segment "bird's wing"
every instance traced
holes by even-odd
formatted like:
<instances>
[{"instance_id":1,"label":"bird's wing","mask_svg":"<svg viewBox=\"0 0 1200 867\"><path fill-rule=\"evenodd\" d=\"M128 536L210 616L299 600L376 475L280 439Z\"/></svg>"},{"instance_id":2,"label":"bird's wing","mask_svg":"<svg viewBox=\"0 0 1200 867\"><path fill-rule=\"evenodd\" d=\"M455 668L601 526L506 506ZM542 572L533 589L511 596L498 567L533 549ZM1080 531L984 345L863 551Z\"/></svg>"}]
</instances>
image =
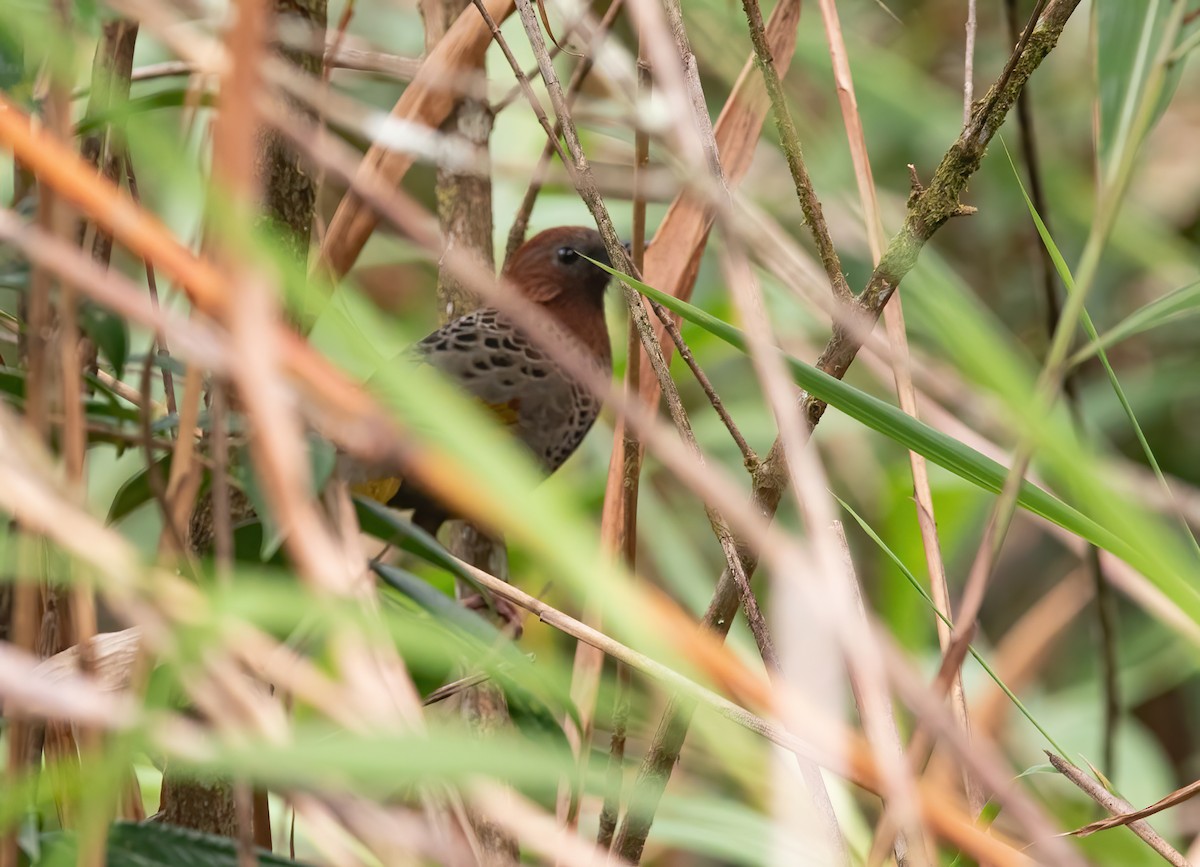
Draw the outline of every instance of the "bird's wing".
<instances>
[{"instance_id":1,"label":"bird's wing","mask_svg":"<svg viewBox=\"0 0 1200 867\"><path fill-rule=\"evenodd\" d=\"M522 407L522 395L553 375L553 365L547 356L495 309L484 308L450 322L430 335L415 346L424 361L431 364L490 409L501 424L511 426L518 423Z\"/></svg>"},{"instance_id":2,"label":"bird's wing","mask_svg":"<svg viewBox=\"0 0 1200 867\"><path fill-rule=\"evenodd\" d=\"M547 356L495 309L483 308L446 324L407 350L398 361L419 364L428 362L487 407L502 425L515 428L522 424L522 410L528 413L538 401L539 387L557 387L556 369ZM395 475L346 459L341 463L342 477L349 481L354 492L384 503L396 496L403 481ZM558 419L546 419L544 411L534 413L533 424L552 424ZM530 433L522 429L517 437L524 438ZM526 428L532 420L526 418Z\"/></svg>"}]
</instances>

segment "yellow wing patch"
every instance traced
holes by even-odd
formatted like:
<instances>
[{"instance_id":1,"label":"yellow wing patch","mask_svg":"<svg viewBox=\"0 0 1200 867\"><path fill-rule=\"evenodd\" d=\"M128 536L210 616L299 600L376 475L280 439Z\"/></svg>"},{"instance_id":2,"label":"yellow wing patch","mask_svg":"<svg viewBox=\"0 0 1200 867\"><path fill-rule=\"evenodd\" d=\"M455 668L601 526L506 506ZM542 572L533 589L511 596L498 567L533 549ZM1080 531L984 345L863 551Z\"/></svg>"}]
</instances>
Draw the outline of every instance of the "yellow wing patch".
<instances>
[{"instance_id":1,"label":"yellow wing patch","mask_svg":"<svg viewBox=\"0 0 1200 867\"><path fill-rule=\"evenodd\" d=\"M350 486L350 490L354 493L385 505L397 494L404 480L398 476L353 483ZM484 404L503 426L512 426L517 424L519 417L520 401L518 397L501 404Z\"/></svg>"},{"instance_id":2,"label":"yellow wing patch","mask_svg":"<svg viewBox=\"0 0 1200 867\"><path fill-rule=\"evenodd\" d=\"M520 398L514 398L502 404L494 404L488 403L484 405L495 415L497 419L502 425L509 426L516 425L519 419Z\"/></svg>"},{"instance_id":3,"label":"yellow wing patch","mask_svg":"<svg viewBox=\"0 0 1200 867\"><path fill-rule=\"evenodd\" d=\"M352 492L376 501L385 505L396 495L402 484L402 479L398 477L392 477L351 484L350 488Z\"/></svg>"}]
</instances>

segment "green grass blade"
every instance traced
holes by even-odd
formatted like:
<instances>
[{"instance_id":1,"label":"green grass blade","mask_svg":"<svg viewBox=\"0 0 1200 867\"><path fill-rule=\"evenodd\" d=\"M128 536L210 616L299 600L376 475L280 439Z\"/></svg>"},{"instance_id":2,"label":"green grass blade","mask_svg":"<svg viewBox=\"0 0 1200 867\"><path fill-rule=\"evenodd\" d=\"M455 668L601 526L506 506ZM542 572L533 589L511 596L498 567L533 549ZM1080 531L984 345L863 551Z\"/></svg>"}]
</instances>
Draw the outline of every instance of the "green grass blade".
<instances>
[{"instance_id":1,"label":"green grass blade","mask_svg":"<svg viewBox=\"0 0 1200 867\"><path fill-rule=\"evenodd\" d=\"M1097 479L1080 479L1077 456L1066 455L1066 444L1050 442L1054 460L1076 475L1069 476L1085 501L1110 519L1103 524L1036 485L1023 481L1018 498L1018 505L1122 559L1149 578L1192 619L1200 623L1200 592L1181 570L1182 563L1173 550L1159 550L1159 544L1147 544L1151 528L1116 505L1095 502ZM963 443L913 418L891 405L786 354L784 358L795 381L808 392L848 416L976 486L994 493L1001 491L1008 469ZM743 332L698 308L625 275L617 275L641 293L745 353L747 345ZM1043 420L1026 415L1025 420L1031 425L1041 424ZM1069 433L1055 430L1046 432L1048 436ZM1166 542L1154 529L1154 537Z\"/></svg>"},{"instance_id":2,"label":"green grass blade","mask_svg":"<svg viewBox=\"0 0 1200 867\"><path fill-rule=\"evenodd\" d=\"M1163 296L1145 304L1111 329L1079 349L1070 357L1069 365L1075 366L1120 342L1136 335L1160 326L1172 323L1189 316L1200 314L1200 281L1195 281L1172 291Z\"/></svg>"},{"instance_id":3,"label":"green grass blade","mask_svg":"<svg viewBox=\"0 0 1200 867\"><path fill-rule=\"evenodd\" d=\"M931 595L900 558L852 507L835 494L834 498L900 571L926 602L936 617L953 629L954 625L950 618L938 609ZM1056 750L1062 750L1054 739L1008 686L1004 682L976 649L973 645L968 645L968 651L985 672L1009 699L1018 710Z\"/></svg>"},{"instance_id":4,"label":"green grass blade","mask_svg":"<svg viewBox=\"0 0 1200 867\"><path fill-rule=\"evenodd\" d=\"M1142 450L1158 481L1168 498L1172 498L1170 486L1148 441L1134 411L1103 347L1099 345L1099 337L1090 316L1085 307L1082 311L1081 321L1086 333L1096 346L1098 355L1111 386L1133 430ZM1070 269L1025 188L1006 145L1005 152L1014 177L1039 234L1068 293L1075 292L1075 283ZM1181 518L1180 522L1196 553L1200 556L1200 546L1186 521Z\"/></svg>"},{"instance_id":5,"label":"green grass blade","mask_svg":"<svg viewBox=\"0 0 1200 867\"><path fill-rule=\"evenodd\" d=\"M995 493L1000 491L1008 470L997 462L947 435L909 416L899 409L791 356L783 356L795 381L814 396L859 422L977 486ZM1121 556L1120 551L1135 554L1123 541L1072 507L1035 485L1023 483L1019 503L1029 511L1072 531ZM646 296L743 352L747 351L746 338L740 330L696 307L622 274L622 279Z\"/></svg>"}]
</instances>

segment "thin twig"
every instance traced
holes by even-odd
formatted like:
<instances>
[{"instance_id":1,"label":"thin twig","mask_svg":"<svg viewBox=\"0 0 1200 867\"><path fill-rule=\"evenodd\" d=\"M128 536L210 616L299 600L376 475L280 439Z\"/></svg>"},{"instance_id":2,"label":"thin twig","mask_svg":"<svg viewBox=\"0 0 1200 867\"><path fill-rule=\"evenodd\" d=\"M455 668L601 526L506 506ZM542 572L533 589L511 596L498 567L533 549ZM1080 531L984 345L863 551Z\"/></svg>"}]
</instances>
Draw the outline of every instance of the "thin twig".
<instances>
[{"instance_id":1,"label":"thin twig","mask_svg":"<svg viewBox=\"0 0 1200 867\"><path fill-rule=\"evenodd\" d=\"M876 631L886 650L882 657L897 695L906 702L938 741L955 752L959 760L969 763L997 804L1013 822L1024 828L1037 852L1033 857L1036 863L1085 867L1086 862L1076 848L1063 839L1056 826L1039 805L1023 788L1013 785L1010 762L994 742L981 739L968 740L941 698L948 686L950 676L961 663L961 659L947 661L939 670L935 689L929 689L922 674L915 670L889 633L877 626ZM923 792L930 781L922 780L918 785ZM994 832L994 826L986 831Z\"/></svg>"},{"instance_id":2,"label":"thin twig","mask_svg":"<svg viewBox=\"0 0 1200 867\"><path fill-rule=\"evenodd\" d=\"M1129 813L1135 810L1132 804L1114 795L1074 765L1050 751L1045 751L1049 761L1063 776L1100 805L1112 814ZM1189 862L1157 833L1144 819L1129 823L1128 828L1168 862L1176 867L1190 867Z\"/></svg>"},{"instance_id":3,"label":"thin twig","mask_svg":"<svg viewBox=\"0 0 1200 867\"><path fill-rule=\"evenodd\" d=\"M965 26L964 55L963 115L964 128L970 122L974 92L974 71L975 49L977 33L977 0L967 0L967 18Z\"/></svg>"},{"instance_id":4,"label":"thin twig","mask_svg":"<svg viewBox=\"0 0 1200 867\"><path fill-rule=\"evenodd\" d=\"M218 580L227 584L232 581L233 555L234 551L229 480L228 476L229 458L228 431L228 410L225 384L215 380L211 385L209 413L211 436L211 458L213 466L211 487L213 532L213 549Z\"/></svg>"},{"instance_id":5,"label":"thin twig","mask_svg":"<svg viewBox=\"0 0 1200 867\"><path fill-rule=\"evenodd\" d=\"M553 140L546 141L525 193L515 215L507 236L504 260L505 264L524 240L532 211L543 185L549 168L551 156L556 152L556 143L561 132L561 128L556 119ZM567 88L567 104L573 107L575 99L594 65L593 55L589 53L579 61L573 72ZM624 0L614 0L606 11L599 25L599 32L606 32L623 6Z\"/></svg>"},{"instance_id":6,"label":"thin twig","mask_svg":"<svg viewBox=\"0 0 1200 867\"><path fill-rule=\"evenodd\" d=\"M354 172L355 159L351 147L330 145L328 152L316 152L304 129L276 116L272 120L288 131L297 146L314 160L325 160L352 188L355 195L435 258L444 258L447 267L454 267L466 283L530 334L541 335L548 331L546 314L471 258L458 251L445 251L427 212L400 189L381 194L382 186L370 172L359 178ZM753 508L743 501L733 480L715 466L698 462L670 427L659 423L655 415L640 404L626 400L624 394L587 362L554 339L543 338L544 349L575 378L636 425L642 442L703 501L725 503L729 521L756 550L770 555L782 552L778 531L770 531ZM497 511L498 503L482 501L476 491L465 497L459 487L439 483L436 474L421 478L436 494L467 513L490 519L500 527L508 524ZM382 458L399 462L403 470L418 473L445 457L435 449L422 450L419 461L415 459L421 442L405 438L400 444L404 450L398 458ZM355 452L366 459L376 451L364 450ZM642 380L660 386L658 378ZM624 248L617 246L621 256L625 256Z\"/></svg>"},{"instance_id":7,"label":"thin twig","mask_svg":"<svg viewBox=\"0 0 1200 867\"><path fill-rule=\"evenodd\" d=\"M605 849L611 849L619 817L619 810L624 778L624 763L628 723L631 706L630 699L632 688L630 667L623 662L617 662L616 687L611 722L612 728L604 800L599 819L597 845Z\"/></svg>"},{"instance_id":8,"label":"thin twig","mask_svg":"<svg viewBox=\"0 0 1200 867\"><path fill-rule=\"evenodd\" d=\"M987 144L1003 121L1016 96L1045 56L1052 50L1079 0L1055 0L1041 20L1038 39L1023 39L976 117L976 130L965 130L948 150L930 183L911 198L902 230L890 242L858 302L869 324L878 318L888 300L915 264L922 247L945 222L964 211L958 199L980 164ZM646 814L625 830L629 843L623 852L634 861L639 857L650 827L650 817L673 770L693 712L688 702L671 701L665 711L653 746L643 762L634 796L642 801ZM773 517L782 498L787 479L782 469L783 449L778 439L756 472L752 496L756 510ZM836 326L816 366L837 378L843 377L861 348L860 330ZM739 602L738 581L728 572L722 573L702 622L719 635L726 634ZM824 403L806 394L800 405L810 427L816 427L825 410ZM742 562L748 575L758 566L758 558L754 551L746 551Z\"/></svg>"},{"instance_id":9,"label":"thin twig","mask_svg":"<svg viewBox=\"0 0 1200 867\"><path fill-rule=\"evenodd\" d=\"M977 116L973 112L972 116L978 118L973 124L968 123L971 138L979 140L988 139L998 130L1000 124L990 124L997 101L1008 90L1012 76L1016 73L1019 62L1037 28L1038 22L1052 0L1038 0L1017 43L996 84L989 91ZM1006 114L1010 103L1000 115ZM1057 6L1059 0L1053 0Z\"/></svg>"},{"instance_id":10,"label":"thin twig","mask_svg":"<svg viewBox=\"0 0 1200 867\"><path fill-rule=\"evenodd\" d=\"M786 103L786 98L766 37L763 19L757 0L743 0L742 4L746 15L757 64L762 75L772 107L787 163L795 185L796 193L808 227L816 243L818 253L836 299L848 303L854 298L842 270L841 263L824 220L820 201L816 194L806 168L799 143L799 138Z\"/></svg>"},{"instance_id":11,"label":"thin twig","mask_svg":"<svg viewBox=\"0 0 1200 867\"><path fill-rule=\"evenodd\" d=\"M483 0L472 0L491 32L494 40L500 47L535 115L560 159L566 165L570 165L570 161L559 140L557 128L551 124L545 111L533 90L529 80L510 48L498 25L488 10Z\"/></svg>"},{"instance_id":12,"label":"thin twig","mask_svg":"<svg viewBox=\"0 0 1200 867\"><path fill-rule=\"evenodd\" d=\"M140 373L140 406L138 417L142 446L145 453L146 464L145 469L148 485L162 516L164 532L169 535L173 549L178 552L187 551L184 529L176 518L177 510L172 507L168 492L171 488L164 479L153 450L153 439L151 409L153 405L150 386L154 360L153 353L147 352ZM194 439L181 432L179 444Z\"/></svg>"},{"instance_id":13,"label":"thin twig","mask_svg":"<svg viewBox=\"0 0 1200 867\"><path fill-rule=\"evenodd\" d=\"M747 442L726 408L709 379L694 357L671 313L659 303L651 301L650 306L663 325L666 332L674 343L679 354L693 374L720 419L734 441L743 458L743 464L752 475L755 471L760 459Z\"/></svg>"},{"instance_id":14,"label":"thin twig","mask_svg":"<svg viewBox=\"0 0 1200 867\"><path fill-rule=\"evenodd\" d=\"M835 3L831 0L821 0L820 6L827 36L839 99L866 225L868 241L874 266L878 266L883 250L885 235L862 122L858 109L848 54ZM940 611L948 617L952 610L925 458L910 450L909 459L918 522L933 597ZM914 418L919 417L910 363L910 356L901 296L897 295L884 309L885 327L889 341L893 378L902 411ZM968 709L960 674L951 683L950 696L955 715L964 731L969 731ZM969 804L977 816L986 800L964 765L963 778ZM939 644L944 652L951 641L950 629L941 620L935 618ZM908 848L904 840L897 838L896 846L902 849Z\"/></svg>"},{"instance_id":15,"label":"thin twig","mask_svg":"<svg viewBox=\"0 0 1200 867\"><path fill-rule=\"evenodd\" d=\"M577 639L585 641L640 672L661 682L677 694L687 696L690 708L699 702L734 723L805 759L831 768L865 790L879 793L878 778L868 750L856 734L827 728L819 708L795 708L805 715L803 727L827 746L837 745L836 754L844 756L849 749L850 760L846 763L834 759L819 747L784 730L688 678L499 579L460 561L487 590L537 615L541 622ZM947 839L960 841L984 860L1000 864L1028 864L1027 860L1016 854L997 832L983 833L974 827L956 805L949 807L941 791L922 784L920 793L925 820ZM760 699L769 703L778 702L790 695L786 689L773 692L757 680L756 685L744 684ZM692 633L697 662L705 660L707 638L701 633ZM997 761L995 768L999 774L1005 773ZM931 809L933 799L940 802L936 809ZM965 820L966 828L958 824Z\"/></svg>"},{"instance_id":16,"label":"thin twig","mask_svg":"<svg viewBox=\"0 0 1200 867\"><path fill-rule=\"evenodd\" d=\"M904 751L891 700L887 690L886 676L877 653L859 656L852 667L851 684L863 729L873 749L889 794L887 816L899 816L901 825L907 833L897 833L892 847L899 865L907 865L910 850L915 863L928 863L915 807L916 791L910 765L905 762ZM834 528L844 565L844 577L854 602L855 614L864 633L870 628L866 608L841 521L834 521Z\"/></svg>"},{"instance_id":17,"label":"thin twig","mask_svg":"<svg viewBox=\"0 0 1200 867\"><path fill-rule=\"evenodd\" d=\"M596 186L569 113L562 87L550 62L534 11L528 0L517 0L517 7L559 120L573 163L569 164L577 189L595 218L613 263L625 261L626 257ZM678 430L694 455L699 453L687 416L641 299L627 284L622 283L633 326L637 330ZM706 503L706 513L719 540L746 611L748 621L760 651L769 668L778 670L778 660L763 617L749 584L748 573L742 566L743 552L722 516ZM619 838L616 844L617 854L630 858Z\"/></svg>"},{"instance_id":18,"label":"thin twig","mask_svg":"<svg viewBox=\"0 0 1200 867\"><path fill-rule=\"evenodd\" d=\"M642 453L635 430L623 420L616 425L615 436L620 438L622 458L619 477L611 472L606 486L604 507L601 519L601 532L615 524L617 532L615 545L631 574L636 574L637 525ZM619 819L624 775L625 748L630 707L631 681L630 671L624 663L618 662L611 720L611 732L606 783L597 836L597 845L610 851ZM634 269L640 274L644 266L646 246L646 203L643 193L644 173L649 163L649 135L640 125L635 132L631 259ZM633 401L639 392L642 364L641 337L635 328L630 327L626 337L626 360L625 395ZM644 35L638 30L638 98L647 101L653 91ZM615 478L620 486L614 492L612 483Z\"/></svg>"},{"instance_id":19,"label":"thin twig","mask_svg":"<svg viewBox=\"0 0 1200 867\"><path fill-rule=\"evenodd\" d=\"M1104 247L1116 220L1117 204L1127 192L1133 175L1134 156L1149 129L1151 116L1170 64L1169 51L1182 20L1183 6L1178 4L1172 8L1162 35L1162 44L1157 58L1147 75L1146 91L1131 134L1114 160L1101 188L1099 211L1090 228L1060 324L1055 331L1034 388L1035 413L1048 413L1058 397L1069 351L1075 332L1073 325L1085 312L1086 299L1098 276ZM977 553L969 572L957 623L964 625L974 620L981 608L989 580L1017 507L1017 495L1036 448L1036 437L1026 432L1015 447L1013 462L991 513ZM1053 18L1058 7L1050 6L1045 19ZM963 636L956 636L955 642L964 642Z\"/></svg>"},{"instance_id":20,"label":"thin twig","mask_svg":"<svg viewBox=\"0 0 1200 867\"><path fill-rule=\"evenodd\" d=\"M170 364L170 351L165 333L160 329L155 331L155 345L153 349L161 364L161 372L167 411L174 416L178 411L173 376ZM160 309L160 303L155 272L153 264L149 259L143 259L149 295L152 307L156 311ZM124 156L124 163L126 170L126 178L133 201L140 205L141 201L131 153L126 149Z\"/></svg>"},{"instance_id":21,"label":"thin twig","mask_svg":"<svg viewBox=\"0 0 1200 867\"><path fill-rule=\"evenodd\" d=\"M681 142L680 151L695 151L710 175L715 208L728 235L734 236L728 217L732 205L713 130L679 3L670 2L666 10L672 36L661 49L665 89L683 109L678 114L693 124L679 123L681 130L694 124L695 134ZM615 842L617 853L631 860L638 860L663 786L685 737L692 710L686 702L673 702L643 763L627 816ZM718 534L729 563L727 575L731 577L767 670L776 679L783 669L751 588L745 563L746 551L735 541ZM817 813L822 819L832 853L843 863L848 863L848 852L821 774L803 759L798 761ZM706 625L722 636L728 631L732 609L724 617L710 606L705 618ZM781 409L790 397L790 386L774 389L777 421L789 426L790 410ZM727 271L727 282L734 286L750 275L748 264L737 257L744 267L735 275ZM651 6L638 8L647 23L661 27ZM771 381L781 385L781 369ZM755 351L756 368L764 353ZM682 59L681 65L670 54L671 50ZM755 460L751 473L758 473L759 465ZM723 258L731 261L735 250ZM795 425L790 425L793 433L799 433ZM714 529L720 531L720 525L714 522Z\"/></svg>"},{"instance_id":22,"label":"thin twig","mask_svg":"<svg viewBox=\"0 0 1200 867\"><path fill-rule=\"evenodd\" d=\"M1155 815L1190 800L1200 793L1200 780L1196 780L1188 784L1174 790L1150 805L1143 808L1132 810L1089 823L1072 832L1073 836L1084 837L1106 830L1129 825L1132 822Z\"/></svg>"},{"instance_id":23,"label":"thin twig","mask_svg":"<svg viewBox=\"0 0 1200 867\"><path fill-rule=\"evenodd\" d=\"M627 262L626 254L616 234L604 203L597 188L568 109L563 89L549 58L534 11L528 0L517 0L517 7L553 104L573 161L569 163L577 189L596 220L611 260L615 263ZM651 325L641 296L621 282L633 326L636 330L670 409L673 421L694 457L700 453L677 390L670 376L669 368ZM739 547L723 517L706 504L706 511L732 570L748 600L748 617L760 647L769 657L774 655L765 624L749 586L745 571L739 567L740 560Z\"/></svg>"},{"instance_id":24,"label":"thin twig","mask_svg":"<svg viewBox=\"0 0 1200 867\"><path fill-rule=\"evenodd\" d=\"M637 573L637 499L642 477L642 450L635 431L629 424L618 424L614 433L620 442L620 471L615 466L606 479L604 511L600 517L601 536L610 536L612 527L616 527L614 546L632 575ZM617 830L625 771L625 742L628 731L632 679L627 665L617 662L617 685L614 690L604 798L600 808L599 830L596 834L596 846L609 850ZM642 194L645 173L650 160L650 137L639 125L634 135L634 201L630 258L638 275L646 263L646 198ZM637 329L630 327L625 337L625 396L633 401L641 387L642 347ZM647 101L653 88L643 34L637 30L637 97ZM589 659L589 654L596 652L581 641L576 652L576 660L588 660L598 672L604 661L603 657ZM599 688L599 676L588 684L593 693ZM590 62L590 54L582 62Z\"/></svg>"}]
</instances>

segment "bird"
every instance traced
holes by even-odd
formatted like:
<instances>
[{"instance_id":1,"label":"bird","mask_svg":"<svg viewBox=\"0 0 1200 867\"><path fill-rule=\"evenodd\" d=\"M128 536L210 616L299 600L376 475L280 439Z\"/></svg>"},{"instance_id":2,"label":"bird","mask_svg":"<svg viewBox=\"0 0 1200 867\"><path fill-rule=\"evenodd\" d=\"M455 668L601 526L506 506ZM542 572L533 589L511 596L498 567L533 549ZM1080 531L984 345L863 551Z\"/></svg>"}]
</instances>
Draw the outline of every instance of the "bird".
<instances>
[{"instance_id":1,"label":"bird","mask_svg":"<svg viewBox=\"0 0 1200 867\"><path fill-rule=\"evenodd\" d=\"M550 357L541 341L524 332L496 307L482 307L444 324L412 347L408 356L437 369L487 408L533 456L549 476L574 453L594 423L601 409L601 399ZM545 230L530 238L511 255L501 274L530 302L543 309L565 347L577 351L605 375L612 376L612 353L603 304L610 275L587 259L611 265L604 243L597 230L580 226L563 226ZM459 516L414 482L394 476L363 478L361 473L346 475L352 491L398 510L412 510L412 523L435 536L444 521Z\"/></svg>"}]
</instances>

